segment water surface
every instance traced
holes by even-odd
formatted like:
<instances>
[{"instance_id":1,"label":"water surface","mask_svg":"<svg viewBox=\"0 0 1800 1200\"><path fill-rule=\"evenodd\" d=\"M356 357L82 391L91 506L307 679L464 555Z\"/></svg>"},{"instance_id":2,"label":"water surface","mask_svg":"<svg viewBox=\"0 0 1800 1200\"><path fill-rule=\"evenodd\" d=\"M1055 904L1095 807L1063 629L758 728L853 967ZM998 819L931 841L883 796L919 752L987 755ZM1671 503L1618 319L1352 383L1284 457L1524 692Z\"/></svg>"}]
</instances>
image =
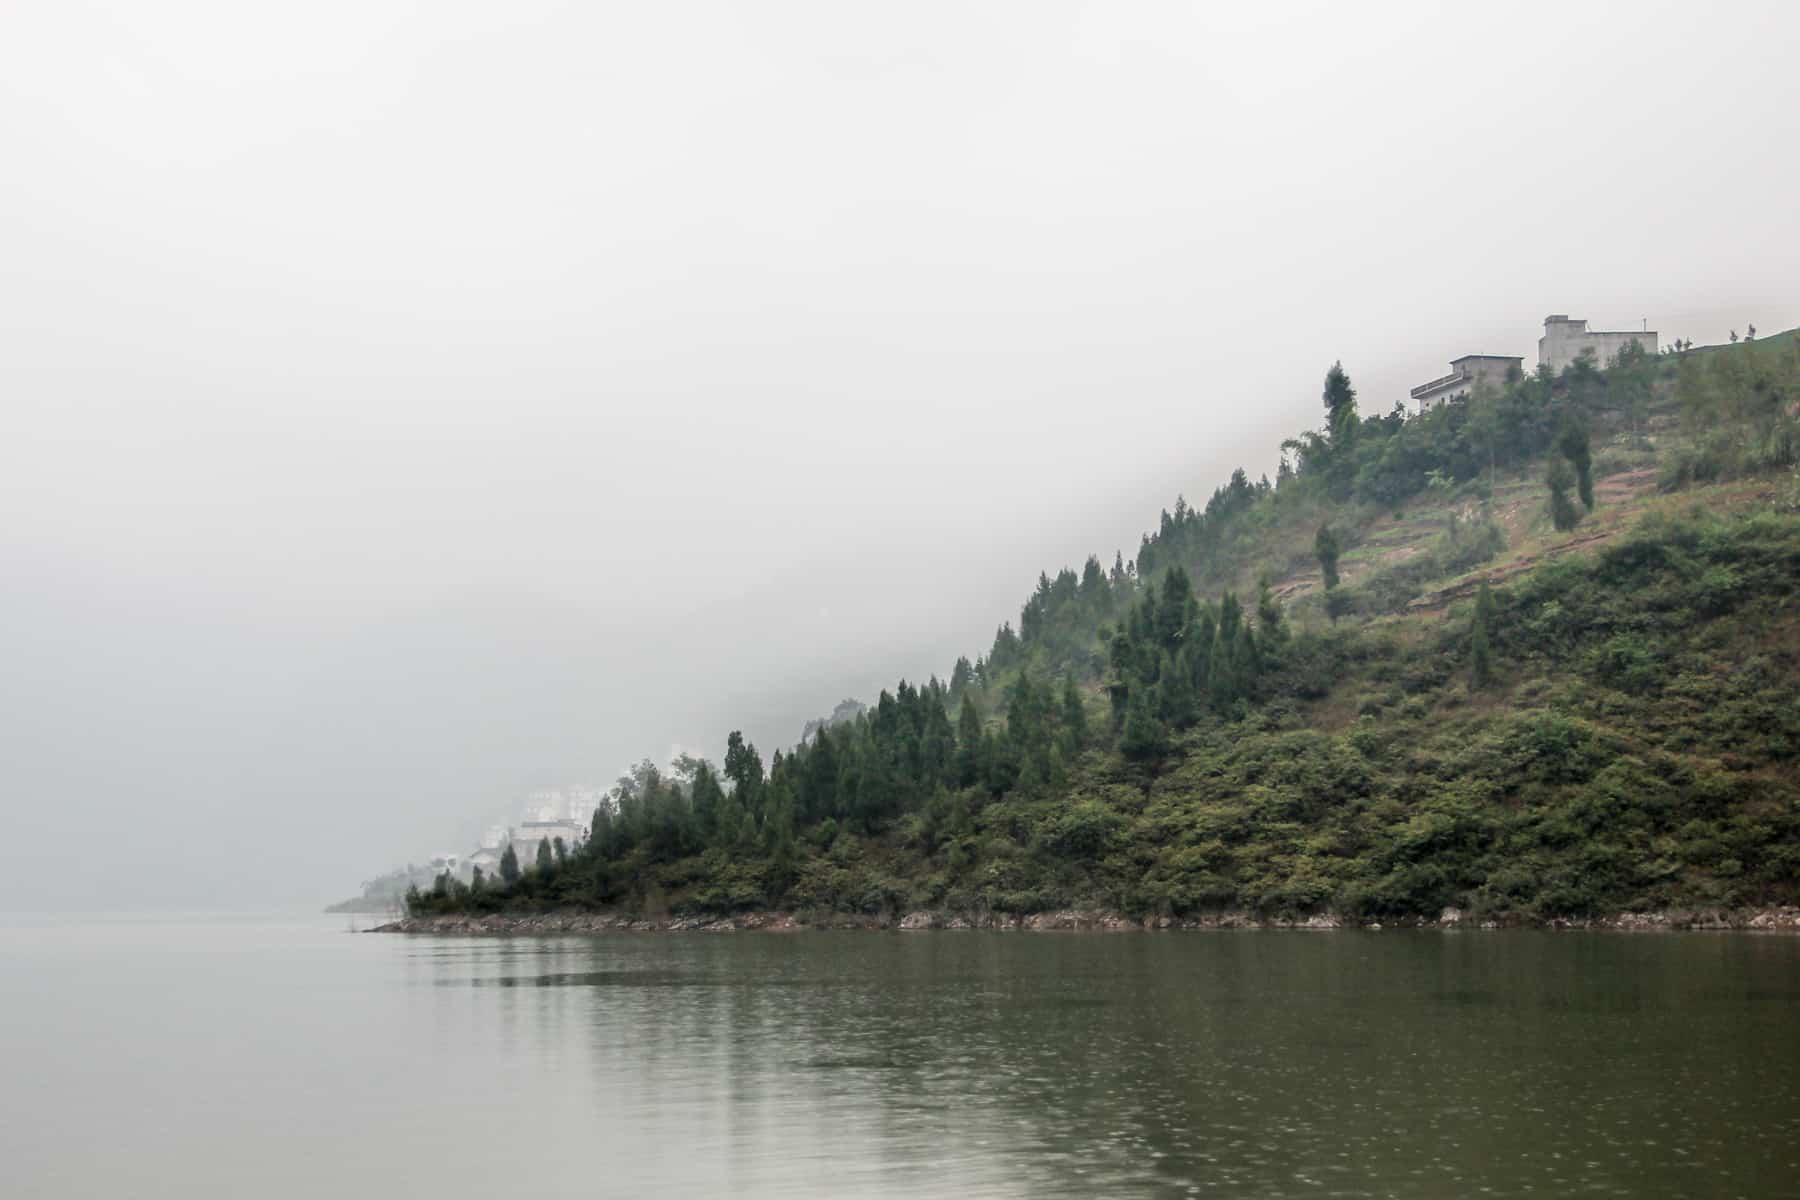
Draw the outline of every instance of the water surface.
<instances>
[{"instance_id":1,"label":"water surface","mask_svg":"<svg viewBox=\"0 0 1800 1200\"><path fill-rule=\"evenodd\" d=\"M631 1196L1800 1196L1800 938L1737 934L1301 933L617 935L511 940L348 935L344 919L0 918L0 1194L34 1197Z\"/></svg>"}]
</instances>

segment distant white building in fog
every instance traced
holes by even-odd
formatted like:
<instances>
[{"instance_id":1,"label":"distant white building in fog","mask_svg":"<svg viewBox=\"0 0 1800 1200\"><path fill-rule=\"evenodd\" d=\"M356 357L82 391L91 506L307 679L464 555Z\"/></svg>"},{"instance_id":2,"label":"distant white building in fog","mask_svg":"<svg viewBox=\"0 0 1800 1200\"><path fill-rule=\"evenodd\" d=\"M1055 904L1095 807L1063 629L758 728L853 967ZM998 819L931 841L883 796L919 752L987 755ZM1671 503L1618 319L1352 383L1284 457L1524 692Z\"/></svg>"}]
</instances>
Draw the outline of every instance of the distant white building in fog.
<instances>
[{"instance_id":1,"label":"distant white building in fog","mask_svg":"<svg viewBox=\"0 0 1800 1200\"><path fill-rule=\"evenodd\" d=\"M512 830L512 847L522 869L535 863L540 843L549 842L553 846L560 838L566 850L573 850L588 835L588 827L566 820L525 821Z\"/></svg>"},{"instance_id":2,"label":"distant white building in fog","mask_svg":"<svg viewBox=\"0 0 1800 1200\"><path fill-rule=\"evenodd\" d=\"M584 786L571 786L562 788L541 790L528 795L522 809L522 820L529 822L568 821L586 828L591 825L593 814L601 804L605 794L603 789Z\"/></svg>"}]
</instances>

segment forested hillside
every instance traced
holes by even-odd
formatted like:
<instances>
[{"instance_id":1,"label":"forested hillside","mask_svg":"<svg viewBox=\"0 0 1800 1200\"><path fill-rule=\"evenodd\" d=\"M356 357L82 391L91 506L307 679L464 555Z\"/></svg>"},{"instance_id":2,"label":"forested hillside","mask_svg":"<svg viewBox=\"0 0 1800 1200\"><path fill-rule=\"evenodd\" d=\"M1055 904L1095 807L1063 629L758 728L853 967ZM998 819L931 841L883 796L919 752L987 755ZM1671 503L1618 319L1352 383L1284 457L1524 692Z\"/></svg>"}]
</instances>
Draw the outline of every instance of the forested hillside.
<instances>
[{"instance_id":1,"label":"forested hillside","mask_svg":"<svg viewBox=\"0 0 1800 1200\"><path fill-rule=\"evenodd\" d=\"M580 846L542 846L536 860L467 886L447 878L409 900L414 914L604 908L659 914L784 909L892 915L915 910L1023 913L1082 906L1139 917L1224 911L1372 919L1433 915L1450 906L1496 921L1792 902L1800 895L1800 481L1800 339L1787 335L1748 344L1647 355L1522 378L1424 414L1364 413L1341 365L1325 374L1321 428L1287 441L1275 480L1236 473L1200 506L1178 499L1135 550L1045 576L985 653L919 685L902 681L862 714L814 728L803 743L768 758L734 734L719 764L690 760L668 773L646 763L620 782Z\"/></svg>"}]
</instances>

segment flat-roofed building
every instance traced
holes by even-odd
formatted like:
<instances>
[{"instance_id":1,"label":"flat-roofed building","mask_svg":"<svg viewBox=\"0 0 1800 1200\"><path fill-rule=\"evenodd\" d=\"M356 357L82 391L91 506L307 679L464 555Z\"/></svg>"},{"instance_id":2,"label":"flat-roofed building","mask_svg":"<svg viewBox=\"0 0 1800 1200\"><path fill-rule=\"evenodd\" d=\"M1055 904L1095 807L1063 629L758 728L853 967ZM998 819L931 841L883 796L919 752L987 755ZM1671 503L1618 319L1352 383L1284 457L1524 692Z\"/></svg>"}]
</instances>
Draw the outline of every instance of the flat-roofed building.
<instances>
[{"instance_id":1,"label":"flat-roofed building","mask_svg":"<svg viewBox=\"0 0 1800 1200\"><path fill-rule=\"evenodd\" d=\"M1478 384L1490 383L1497 387L1505 386L1514 371L1522 371L1522 356L1473 354L1463 356L1451 362L1451 372L1447 375L1410 389L1410 397L1417 402L1421 413L1448 401L1465 400Z\"/></svg>"},{"instance_id":2,"label":"flat-roofed building","mask_svg":"<svg viewBox=\"0 0 1800 1200\"><path fill-rule=\"evenodd\" d=\"M1565 314L1553 314L1544 320L1545 331L1538 344L1538 361L1555 375L1575 362L1583 353L1592 351L1596 367L1605 367L1627 346L1638 344L1647 355L1654 355L1659 344L1657 331L1590 331L1584 319L1572 319Z\"/></svg>"}]
</instances>

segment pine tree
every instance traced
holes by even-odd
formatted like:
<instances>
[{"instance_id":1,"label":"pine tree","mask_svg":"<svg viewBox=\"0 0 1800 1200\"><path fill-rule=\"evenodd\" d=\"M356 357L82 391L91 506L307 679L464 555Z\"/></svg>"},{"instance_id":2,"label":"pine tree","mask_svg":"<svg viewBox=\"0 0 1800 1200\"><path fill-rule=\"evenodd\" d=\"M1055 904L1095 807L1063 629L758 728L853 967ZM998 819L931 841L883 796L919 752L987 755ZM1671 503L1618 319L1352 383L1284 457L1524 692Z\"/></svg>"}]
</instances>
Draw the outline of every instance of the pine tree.
<instances>
[{"instance_id":1,"label":"pine tree","mask_svg":"<svg viewBox=\"0 0 1800 1200\"><path fill-rule=\"evenodd\" d=\"M745 741L740 731L733 731L728 738L728 745L723 769L726 777L732 780L734 797L747 815L754 821L759 818L761 810L761 792L764 779L763 764L754 744Z\"/></svg>"},{"instance_id":2,"label":"pine tree","mask_svg":"<svg viewBox=\"0 0 1800 1200\"><path fill-rule=\"evenodd\" d=\"M1072 672L1065 675L1062 699L1062 722L1064 736L1072 752L1079 752L1085 744L1087 737L1087 719L1085 706Z\"/></svg>"},{"instance_id":3,"label":"pine tree","mask_svg":"<svg viewBox=\"0 0 1800 1200\"><path fill-rule=\"evenodd\" d=\"M1234 673L1236 650L1234 636L1228 636L1227 628L1222 621L1212 644L1208 665L1206 690L1208 698L1215 711L1224 712L1237 697Z\"/></svg>"},{"instance_id":4,"label":"pine tree","mask_svg":"<svg viewBox=\"0 0 1800 1200\"><path fill-rule=\"evenodd\" d=\"M1483 688L1489 683L1491 676L1491 656L1489 626L1492 619L1494 605L1488 581L1483 579L1478 594L1471 628L1471 679L1473 688Z\"/></svg>"},{"instance_id":5,"label":"pine tree","mask_svg":"<svg viewBox=\"0 0 1800 1200\"><path fill-rule=\"evenodd\" d=\"M536 870L541 875L549 873L553 868L553 853L548 839L540 839L536 855Z\"/></svg>"},{"instance_id":6,"label":"pine tree","mask_svg":"<svg viewBox=\"0 0 1800 1200\"><path fill-rule=\"evenodd\" d=\"M1322 399L1327 418L1327 429L1334 449L1344 446L1355 437L1355 424L1357 416L1355 391L1339 360L1328 370L1325 380Z\"/></svg>"},{"instance_id":7,"label":"pine tree","mask_svg":"<svg viewBox=\"0 0 1800 1200\"><path fill-rule=\"evenodd\" d=\"M520 877L520 867L514 847L509 839L501 854L499 866L502 880L508 886L516 884Z\"/></svg>"},{"instance_id":8,"label":"pine tree","mask_svg":"<svg viewBox=\"0 0 1800 1200\"><path fill-rule=\"evenodd\" d=\"M1337 537L1328 524L1320 526L1315 537L1315 553L1320 564L1325 589L1329 592L1338 586L1339 578L1337 567L1340 553L1340 547Z\"/></svg>"},{"instance_id":9,"label":"pine tree","mask_svg":"<svg viewBox=\"0 0 1800 1200\"><path fill-rule=\"evenodd\" d=\"M1355 391L1347 374L1339 361L1327 372L1323 392L1323 404L1327 417L1327 435L1329 450L1327 473L1332 495L1340 500L1347 497L1354 481L1356 468L1355 453L1359 424Z\"/></svg>"},{"instance_id":10,"label":"pine tree","mask_svg":"<svg viewBox=\"0 0 1800 1200\"><path fill-rule=\"evenodd\" d=\"M958 720L955 766L957 782L962 787L974 786L982 778L984 765L982 760L983 732L980 716L972 698L964 697Z\"/></svg>"},{"instance_id":11,"label":"pine tree","mask_svg":"<svg viewBox=\"0 0 1800 1200\"><path fill-rule=\"evenodd\" d=\"M1548 509L1555 527L1559 532L1573 529L1580 521L1580 514L1568 493L1575 484L1575 477L1566 459L1559 455L1553 455L1550 460L1546 477L1549 492Z\"/></svg>"},{"instance_id":12,"label":"pine tree","mask_svg":"<svg viewBox=\"0 0 1800 1200\"><path fill-rule=\"evenodd\" d=\"M1126 757L1143 761L1158 758L1166 752L1168 740L1167 729L1152 710L1147 687L1134 688L1127 705L1119 749Z\"/></svg>"},{"instance_id":13,"label":"pine tree","mask_svg":"<svg viewBox=\"0 0 1800 1200\"><path fill-rule=\"evenodd\" d=\"M1557 449L1575 470L1577 492L1585 509L1590 512L1595 508L1595 500L1591 470L1592 464L1589 437L1586 428L1571 416L1558 434Z\"/></svg>"},{"instance_id":14,"label":"pine tree","mask_svg":"<svg viewBox=\"0 0 1800 1200\"><path fill-rule=\"evenodd\" d=\"M719 831L718 814L724 798L724 791L709 763L703 762L696 771L690 789L690 807L697 835L705 843L712 844L717 841Z\"/></svg>"},{"instance_id":15,"label":"pine tree","mask_svg":"<svg viewBox=\"0 0 1800 1200\"><path fill-rule=\"evenodd\" d=\"M1194 695L1189 674L1191 667L1186 661L1178 665L1172 656L1165 652L1159 674L1157 689L1157 711L1161 719L1175 729L1184 729L1193 724L1196 716Z\"/></svg>"},{"instance_id":16,"label":"pine tree","mask_svg":"<svg viewBox=\"0 0 1800 1200\"><path fill-rule=\"evenodd\" d=\"M1195 602L1189 577L1181 565L1172 566L1164 580L1162 597L1155 610L1155 639L1164 650L1173 650L1178 646L1181 632L1190 619Z\"/></svg>"},{"instance_id":17,"label":"pine tree","mask_svg":"<svg viewBox=\"0 0 1800 1200\"><path fill-rule=\"evenodd\" d=\"M806 760L800 795L801 819L804 824L838 816L843 810L840 794L841 763L838 748L839 738L828 729L820 729Z\"/></svg>"}]
</instances>

